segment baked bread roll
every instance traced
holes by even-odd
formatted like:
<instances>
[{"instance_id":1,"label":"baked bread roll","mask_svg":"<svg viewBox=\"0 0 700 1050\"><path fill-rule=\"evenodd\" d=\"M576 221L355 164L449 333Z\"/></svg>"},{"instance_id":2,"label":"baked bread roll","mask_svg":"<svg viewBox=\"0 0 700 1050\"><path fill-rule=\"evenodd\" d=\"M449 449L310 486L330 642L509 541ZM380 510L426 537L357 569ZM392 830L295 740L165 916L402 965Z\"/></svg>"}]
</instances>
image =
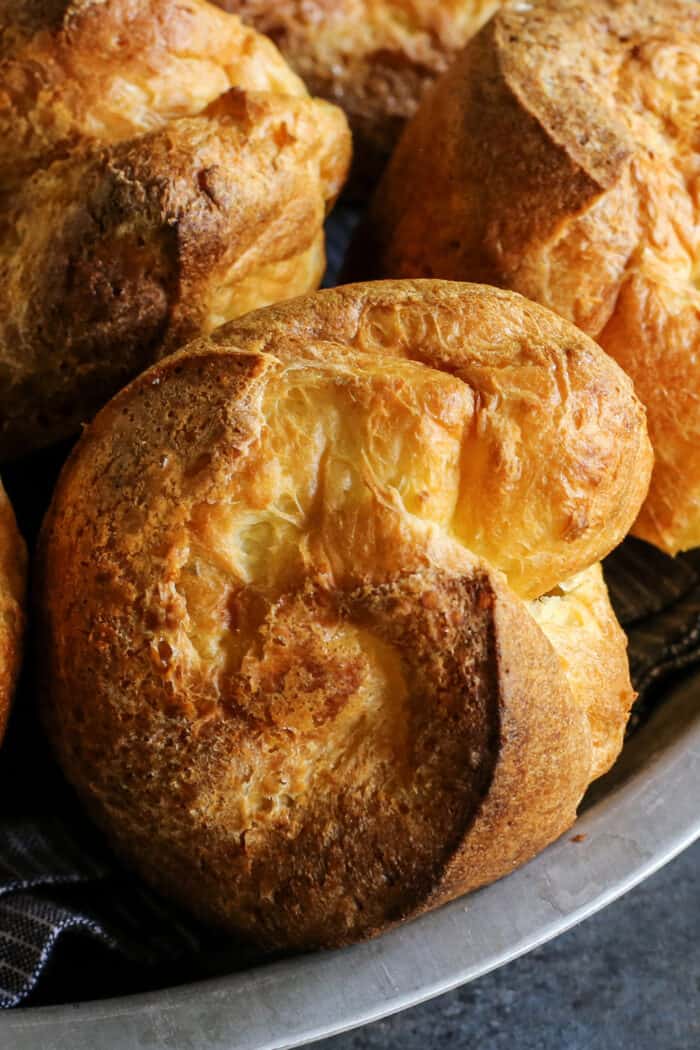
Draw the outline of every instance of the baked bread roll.
<instances>
[{"instance_id":1,"label":"baked bread roll","mask_svg":"<svg viewBox=\"0 0 700 1050\"><path fill-rule=\"evenodd\" d=\"M301 0L216 0L222 7L237 14L263 33L269 34L312 93L335 102L345 110L355 137L355 187L377 177L392 151L406 120L412 116L424 91L499 6L499 0Z\"/></svg>"},{"instance_id":2,"label":"baked bread roll","mask_svg":"<svg viewBox=\"0 0 700 1050\"><path fill-rule=\"evenodd\" d=\"M364 237L373 244L367 258L379 260L377 272L388 276L427 276L482 281L512 288L550 307L596 338L630 375L647 411L656 460L649 496L632 531L670 553L700 545L700 294L696 285L700 251L700 208L698 190L697 84L700 77L700 7L680 0L638 0L625 2L548 0L506 8L473 40L423 104L399 146L376 197Z\"/></svg>"},{"instance_id":3,"label":"baked bread roll","mask_svg":"<svg viewBox=\"0 0 700 1050\"><path fill-rule=\"evenodd\" d=\"M325 266L323 220L345 177L350 155L349 131L341 111L323 101L312 99L270 42L204 0L120 0L62 4L54 20L52 8L27 2L6 9L0 69L0 367L0 458L14 457L74 432L122 385L159 356L245 311L318 287Z\"/></svg>"},{"instance_id":4,"label":"baked bread roll","mask_svg":"<svg viewBox=\"0 0 700 1050\"><path fill-rule=\"evenodd\" d=\"M5 731L13 692L21 662L21 645L24 626L24 601L26 562L26 551L18 530L11 506L3 488L0 483L0 743Z\"/></svg>"},{"instance_id":5,"label":"baked bread roll","mask_svg":"<svg viewBox=\"0 0 700 1050\"><path fill-rule=\"evenodd\" d=\"M0 134L4 147L0 160L0 185L5 186L70 153L82 142L114 143L162 127L177 117L195 116L231 88L268 95L307 98L306 89L269 40L202 0L19 0L0 0Z\"/></svg>"},{"instance_id":6,"label":"baked bread roll","mask_svg":"<svg viewBox=\"0 0 700 1050\"><path fill-rule=\"evenodd\" d=\"M588 782L607 769L619 750L631 700L625 640L610 607L598 562L624 536L644 496L652 464L643 411L626 376L595 344L571 325L517 295L477 286L421 281L348 286L251 313L153 367L118 395L89 426L64 470L42 531L38 574L46 725L64 771L118 850L148 881L205 919L271 948L340 944L367 936L512 870L569 827Z\"/></svg>"}]
</instances>

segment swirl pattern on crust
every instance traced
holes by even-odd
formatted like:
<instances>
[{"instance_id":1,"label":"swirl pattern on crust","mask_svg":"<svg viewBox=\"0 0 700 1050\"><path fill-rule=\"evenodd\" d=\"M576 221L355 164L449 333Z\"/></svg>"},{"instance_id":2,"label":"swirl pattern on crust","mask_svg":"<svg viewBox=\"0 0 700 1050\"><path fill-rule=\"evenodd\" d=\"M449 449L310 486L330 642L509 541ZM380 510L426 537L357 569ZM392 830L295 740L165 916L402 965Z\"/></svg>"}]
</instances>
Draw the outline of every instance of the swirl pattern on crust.
<instances>
[{"instance_id":1,"label":"swirl pattern on crust","mask_svg":"<svg viewBox=\"0 0 700 1050\"><path fill-rule=\"evenodd\" d=\"M11 505L0 483L0 742L5 731L13 692L20 666L22 638L24 629L24 609L26 562L26 549L18 531Z\"/></svg>"},{"instance_id":2,"label":"swirl pattern on crust","mask_svg":"<svg viewBox=\"0 0 700 1050\"><path fill-rule=\"evenodd\" d=\"M379 260L377 275L485 281L521 292L568 318L597 339L631 377L647 409L656 462L650 492L633 531L670 553L700 545L700 372L697 361L700 338L700 196L697 115L700 92L700 8L682 0L546 0L540 4L506 7L469 45L426 100L402 140L376 196L365 234L373 244L367 257Z\"/></svg>"},{"instance_id":3,"label":"swirl pattern on crust","mask_svg":"<svg viewBox=\"0 0 700 1050\"><path fill-rule=\"evenodd\" d=\"M245 311L317 288L325 266L323 221L345 178L350 156L350 135L342 112L324 101L311 99L271 42L204 0L77 0L52 6L25 2L0 7L0 306L0 458L11 458L75 432L122 385L159 356Z\"/></svg>"},{"instance_id":4,"label":"swirl pattern on crust","mask_svg":"<svg viewBox=\"0 0 700 1050\"><path fill-rule=\"evenodd\" d=\"M563 320L516 295L477 286L409 281L337 288L249 314L155 366L119 394L88 428L62 474L41 535L39 581L46 723L64 770L117 848L149 881L203 917L273 948L337 944L367 936L512 870L569 826L588 782L608 767L619 749L631 701L624 637L614 618L597 562L624 536L645 494L651 458L642 409L626 376L592 341Z\"/></svg>"}]
</instances>

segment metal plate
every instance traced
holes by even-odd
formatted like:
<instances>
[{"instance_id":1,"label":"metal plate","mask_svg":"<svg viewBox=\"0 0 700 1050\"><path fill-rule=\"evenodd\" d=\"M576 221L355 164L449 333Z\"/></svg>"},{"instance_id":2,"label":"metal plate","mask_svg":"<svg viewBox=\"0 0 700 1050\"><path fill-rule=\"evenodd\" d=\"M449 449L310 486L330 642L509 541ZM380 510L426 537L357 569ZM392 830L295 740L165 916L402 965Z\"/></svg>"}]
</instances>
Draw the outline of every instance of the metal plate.
<instances>
[{"instance_id":1,"label":"metal plate","mask_svg":"<svg viewBox=\"0 0 700 1050\"><path fill-rule=\"evenodd\" d=\"M700 835L700 673L677 684L651 721L629 741L615 770L591 789L574 830L513 875L376 940L344 950L299 957L237 974L142 995L97 1002L12 1011L0 1016L0 1047L16 1050L212 1050L277 1050L322 1038L411 1006L482 975L552 938L615 899L663 865Z\"/></svg>"}]
</instances>

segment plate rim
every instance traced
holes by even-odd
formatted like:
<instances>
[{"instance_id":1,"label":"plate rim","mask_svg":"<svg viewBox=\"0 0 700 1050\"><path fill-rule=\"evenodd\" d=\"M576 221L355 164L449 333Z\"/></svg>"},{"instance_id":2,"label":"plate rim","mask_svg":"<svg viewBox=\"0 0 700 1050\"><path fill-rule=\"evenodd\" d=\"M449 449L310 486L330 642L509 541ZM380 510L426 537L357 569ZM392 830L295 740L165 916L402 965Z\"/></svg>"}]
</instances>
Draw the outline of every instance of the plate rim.
<instances>
[{"instance_id":1,"label":"plate rim","mask_svg":"<svg viewBox=\"0 0 700 1050\"><path fill-rule=\"evenodd\" d=\"M628 743L612 773L599 782L573 829L508 877L376 939L339 950L298 956L231 974L124 997L41 1007L20 1007L0 1014L0 1038L13 1036L13 1050L33 1050L39 1032L43 1050L191 1050L281 1050L302 1045L381 1019L451 990L517 958L576 925L640 883L700 837L700 670L684 675L669 691L669 698ZM491 938L491 947L483 948L485 933ZM575 845L573 835L585 837Z\"/></svg>"}]
</instances>

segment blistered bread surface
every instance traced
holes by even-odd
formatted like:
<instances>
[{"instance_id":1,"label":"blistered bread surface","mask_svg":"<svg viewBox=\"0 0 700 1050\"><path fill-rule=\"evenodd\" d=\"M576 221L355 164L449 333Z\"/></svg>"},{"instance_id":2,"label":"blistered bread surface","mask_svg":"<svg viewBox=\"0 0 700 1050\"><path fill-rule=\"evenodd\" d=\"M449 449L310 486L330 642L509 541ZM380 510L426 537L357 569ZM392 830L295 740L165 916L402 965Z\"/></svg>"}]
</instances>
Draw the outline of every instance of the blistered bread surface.
<instances>
[{"instance_id":1,"label":"blistered bread surface","mask_svg":"<svg viewBox=\"0 0 700 1050\"><path fill-rule=\"evenodd\" d=\"M111 143L155 130L174 119L196 115L230 89L306 98L306 90L270 41L203 0L152 0L58 0L53 4L24 0L5 0L0 6L0 37L1 87L0 130L4 146L0 164L0 185L67 155L85 139Z\"/></svg>"},{"instance_id":2,"label":"blistered bread surface","mask_svg":"<svg viewBox=\"0 0 700 1050\"><path fill-rule=\"evenodd\" d=\"M623 640L596 563L624 536L642 501L651 467L643 412L627 377L594 343L567 323L519 296L489 288L420 281L347 286L251 313L156 365L115 398L88 428L62 475L42 535L39 574L45 718L63 768L118 849L154 884L209 920L273 948L343 943L372 933L510 871L568 827L584 789L616 757L632 697Z\"/></svg>"},{"instance_id":3,"label":"blistered bread surface","mask_svg":"<svg viewBox=\"0 0 700 1050\"><path fill-rule=\"evenodd\" d=\"M695 4L672 0L625 2L547 0L505 8L471 43L426 102L403 139L376 200L371 224L381 257L380 270L388 276L430 276L483 281L510 287L558 311L597 339L627 371L647 409L656 463L651 489L634 531L670 552L700 544L700 372L697 361L700 330L697 278L700 250L697 117L700 76L700 11Z\"/></svg>"},{"instance_id":4,"label":"blistered bread surface","mask_svg":"<svg viewBox=\"0 0 700 1050\"><path fill-rule=\"evenodd\" d=\"M160 356L241 313L318 287L325 267L323 221L345 178L350 158L350 135L342 112L325 101L312 99L271 42L204 0L107 0L56 5L14 4L0 12L0 230L0 458L15 457L75 432L119 387Z\"/></svg>"}]
</instances>

